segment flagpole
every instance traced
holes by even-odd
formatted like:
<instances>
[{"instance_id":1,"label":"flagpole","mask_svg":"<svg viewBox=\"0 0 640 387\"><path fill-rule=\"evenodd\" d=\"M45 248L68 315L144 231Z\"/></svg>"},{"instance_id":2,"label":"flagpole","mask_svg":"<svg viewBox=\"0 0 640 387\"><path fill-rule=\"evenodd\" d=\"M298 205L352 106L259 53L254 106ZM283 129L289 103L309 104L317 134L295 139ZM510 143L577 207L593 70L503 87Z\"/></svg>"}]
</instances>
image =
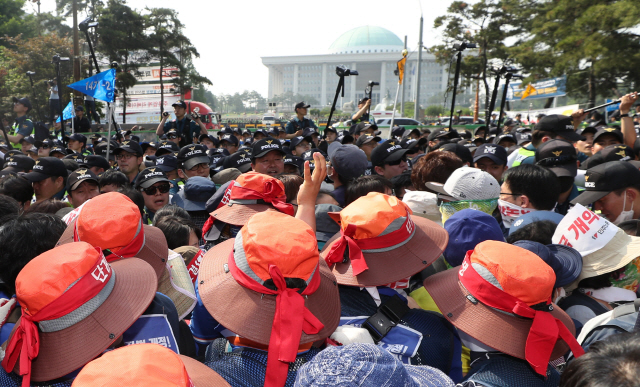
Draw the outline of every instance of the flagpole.
<instances>
[{"instance_id":1,"label":"flagpole","mask_svg":"<svg viewBox=\"0 0 640 387\"><path fill-rule=\"evenodd\" d=\"M401 83L399 82L398 81L397 88L394 102L392 116L390 124L388 139L391 139L392 137L393 126L395 117L396 108L400 87Z\"/></svg>"},{"instance_id":2,"label":"flagpole","mask_svg":"<svg viewBox=\"0 0 640 387\"><path fill-rule=\"evenodd\" d=\"M111 125L112 117L110 113L111 113L111 107L109 103L106 108L107 112L108 127L107 146L107 150L106 157L109 162L111 139Z\"/></svg>"}]
</instances>

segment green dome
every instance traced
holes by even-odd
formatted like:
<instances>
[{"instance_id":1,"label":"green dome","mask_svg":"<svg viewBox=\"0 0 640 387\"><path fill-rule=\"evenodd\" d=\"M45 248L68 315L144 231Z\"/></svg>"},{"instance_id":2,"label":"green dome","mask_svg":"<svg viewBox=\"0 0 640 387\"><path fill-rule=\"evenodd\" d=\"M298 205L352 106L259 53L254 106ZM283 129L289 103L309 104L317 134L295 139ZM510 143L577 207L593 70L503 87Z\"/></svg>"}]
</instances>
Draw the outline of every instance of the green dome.
<instances>
[{"instance_id":1,"label":"green dome","mask_svg":"<svg viewBox=\"0 0 640 387\"><path fill-rule=\"evenodd\" d=\"M404 45L401 39L389 30L380 27L372 26L361 26L348 31L341 35L329 48L330 53L335 54L381 52L401 51Z\"/></svg>"}]
</instances>

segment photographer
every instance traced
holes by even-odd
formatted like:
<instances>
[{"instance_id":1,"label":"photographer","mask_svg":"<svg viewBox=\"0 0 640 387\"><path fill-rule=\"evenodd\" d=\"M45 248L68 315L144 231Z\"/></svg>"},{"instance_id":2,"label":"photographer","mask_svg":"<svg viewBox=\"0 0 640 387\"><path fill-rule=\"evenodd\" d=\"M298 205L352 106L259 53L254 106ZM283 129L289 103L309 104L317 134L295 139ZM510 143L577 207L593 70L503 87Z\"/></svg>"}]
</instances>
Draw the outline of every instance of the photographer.
<instances>
[{"instance_id":1,"label":"photographer","mask_svg":"<svg viewBox=\"0 0 640 387\"><path fill-rule=\"evenodd\" d=\"M54 116L59 114L60 104L60 100L58 92L57 79L46 81L49 88L50 95L49 100L49 115L50 121L53 126L54 120Z\"/></svg>"},{"instance_id":2,"label":"photographer","mask_svg":"<svg viewBox=\"0 0 640 387\"><path fill-rule=\"evenodd\" d=\"M358 110L352 117L352 125L362 122L369 122L370 120L369 114L367 111L371 105L371 101L368 97L363 97L358 103Z\"/></svg>"},{"instance_id":3,"label":"photographer","mask_svg":"<svg viewBox=\"0 0 640 387\"><path fill-rule=\"evenodd\" d=\"M312 119L304 118L307 114L307 109L311 106L307 104L303 101L296 104L295 107L296 117L290 120L285 129L286 133L285 139L291 139L302 135L305 128L311 128L318 129Z\"/></svg>"},{"instance_id":4,"label":"photographer","mask_svg":"<svg viewBox=\"0 0 640 387\"><path fill-rule=\"evenodd\" d=\"M169 122L166 122L170 115L168 112L164 112L160 123L157 128L156 133L159 137L171 130L171 129L175 129L181 139L179 145L182 147L194 143L194 133L196 137L200 134L208 134L204 123L202 122L198 113L192 113L190 118L186 114L187 105L183 100L179 100L172 104L177 119ZM198 131L198 125L200 129Z\"/></svg>"}]
</instances>

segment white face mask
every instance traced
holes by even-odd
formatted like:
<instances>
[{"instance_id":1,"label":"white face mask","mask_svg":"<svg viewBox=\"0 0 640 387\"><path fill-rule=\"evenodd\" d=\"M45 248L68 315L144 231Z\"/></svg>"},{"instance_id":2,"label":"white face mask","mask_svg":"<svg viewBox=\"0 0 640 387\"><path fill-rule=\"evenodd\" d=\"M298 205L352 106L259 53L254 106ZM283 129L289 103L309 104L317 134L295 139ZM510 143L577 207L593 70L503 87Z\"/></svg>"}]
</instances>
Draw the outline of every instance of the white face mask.
<instances>
[{"instance_id":1,"label":"white face mask","mask_svg":"<svg viewBox=\"0 0 640 387\"><path fill-rule=\"evenodd\" d=\"M498 206L500 210L502 216L503 224L506 228L511 228L516 219L525 214L536 210L535 209L523 208L519 206L509 202L499 199L498 202Z\"/></svg>"},{"instance_id":2,"label":"white face mask","mask_svg":"<svg viewBox=\"0 0 640 387\"><path fill-rule=\"evenodd\" d=\"M626 211L624 209L626 206L626 198L627 196L625 191L624 195L623 208L621 212L613 223L616 225L618 225L623 222L628 220L632 220L634 218L634 214L633 207L634 203L632 201L632 205L630 210Z\"/></svg>"}]
</instances>

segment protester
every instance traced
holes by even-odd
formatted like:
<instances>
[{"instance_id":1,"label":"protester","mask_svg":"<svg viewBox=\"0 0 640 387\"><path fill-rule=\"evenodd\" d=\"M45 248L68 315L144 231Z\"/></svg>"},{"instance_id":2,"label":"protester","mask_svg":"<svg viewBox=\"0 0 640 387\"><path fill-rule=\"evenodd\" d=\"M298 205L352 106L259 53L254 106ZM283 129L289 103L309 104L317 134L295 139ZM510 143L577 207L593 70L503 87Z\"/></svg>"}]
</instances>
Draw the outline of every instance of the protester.
<instances>
[{"instance_id":1,"label":"protester","mask_svg":"<svg viewBox=\"0 0 640 387\"><path fill-rule=\"evenodd\" d=\"M345 199L345 206L347 206L359 198L367 195L371 192L377 192L392 196L394 193L394 187L392 182L379 175L370 175L368 176L362 176L355 179L349 185L346 190Z\"/></svg>"},{"instance_id":2,"label":"protester","mask_svg":"<svg viewBox=\"0 0 640 387\"><path fill-rule=\"evenodd\" d=\"M194 176L187 181L179 192L171 197L171 203L186 210L192 221L196 224L199 229L202 229L205 223L209 219L209 214L206 210L206 202L215 194L216 190L215 184L208 178L198 176Z\"/></svg>"},{"instance_id":3,"label":"protester","mask_svg":"<svg viewBox=\"0 0 640 387\"><path fill-rule=\"evenodd\" d=\"M126 175L123 173L114 169L108 169L100 175L99 180L99 187L101 193L114 192L120 190L121 188L129 186L129 181Z\"/></svg>"},{"instance_id":4,"label":"protester","mask_svg":"<svg viewBox=\"0 0 640 387\"><path fill-rule=\"evenodd\" d=\"M462 160L454 154L450 152L429 152L426 156L419 159L413 166L411 172L411 179L416 190L433 192L426 185L427 182L435 182L444 184L452 173L463 166Z\"/></svg>"}]
</instances>

